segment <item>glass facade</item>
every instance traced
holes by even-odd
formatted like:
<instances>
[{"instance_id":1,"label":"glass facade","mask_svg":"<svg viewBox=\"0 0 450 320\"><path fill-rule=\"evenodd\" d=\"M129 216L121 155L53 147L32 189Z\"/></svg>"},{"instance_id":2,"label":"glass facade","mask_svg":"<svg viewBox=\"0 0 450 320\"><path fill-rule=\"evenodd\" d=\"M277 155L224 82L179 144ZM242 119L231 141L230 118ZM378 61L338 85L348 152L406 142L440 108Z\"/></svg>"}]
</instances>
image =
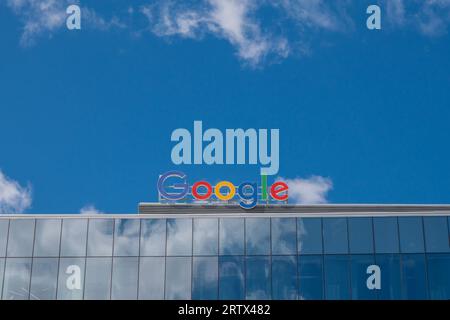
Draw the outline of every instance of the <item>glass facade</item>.
<instances>
[{"instance_id":1,"label":"glass facade","mask_svg":"<svg viewBox=\"0 0 450 320\"><path fill-rule=\"evenodd\" d=\"M14 218L0 217L0 293L2 299L246 299L340 299L370 300L375 299L450 299L450 241L449 220L447 216L357 217L235 217L217 216L174 218L168 214L163 218L153 218L149 216L122 218L113 215L97 217Z\"/></svg>"}]
</instances>

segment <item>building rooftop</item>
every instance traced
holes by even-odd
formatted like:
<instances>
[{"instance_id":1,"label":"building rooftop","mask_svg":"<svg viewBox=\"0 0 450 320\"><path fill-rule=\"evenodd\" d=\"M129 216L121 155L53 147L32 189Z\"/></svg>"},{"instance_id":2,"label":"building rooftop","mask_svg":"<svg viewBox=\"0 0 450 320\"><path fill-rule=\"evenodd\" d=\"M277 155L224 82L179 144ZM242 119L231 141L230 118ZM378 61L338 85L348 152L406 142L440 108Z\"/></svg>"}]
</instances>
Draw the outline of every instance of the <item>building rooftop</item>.
<instances>
[{"instance_id":1,"label":"building rooftop","mask_svg":"<svg viewBox=\"0 0 450 320\"><path fill-rule=\"evenodd\" d=\"M424 216L428 215L437 216L441 215L450 216L450 205L446 204L327 204L305 205L259 205L252 209L246 210L235 204L231 205L221 204L176 203L172 204L152 203L143 202L138 204L138 213L90 214L85 214L81 215L76 213L56 214L0 214L0 219L5 218L90 218L119 218L123 217L130 218L141 218L145 216L154 218L171 216L174 217L222 216L237 217L242 216L261 217L268 216L287 217L292 216L315 217L364 216Z\"/></svg>"},{"instance_id":2,"label":"building rooftop","mask_svg":"<svg viewBox=\"0 0 450 320\"><path fill-rule=\"evenodd\" d=\"M440 204L431 204L427 205L415 204L327 204L305 205L259 205L252 209L248 210L242 208L237 205L215 204L180 204L140 203L138 209L139 214L145 214L149 215L156 214L200 214L206 214L241 215L291 215L332 216L345 216L390 215L450 215L450 205Z\"/></svg>"}]
</instances>

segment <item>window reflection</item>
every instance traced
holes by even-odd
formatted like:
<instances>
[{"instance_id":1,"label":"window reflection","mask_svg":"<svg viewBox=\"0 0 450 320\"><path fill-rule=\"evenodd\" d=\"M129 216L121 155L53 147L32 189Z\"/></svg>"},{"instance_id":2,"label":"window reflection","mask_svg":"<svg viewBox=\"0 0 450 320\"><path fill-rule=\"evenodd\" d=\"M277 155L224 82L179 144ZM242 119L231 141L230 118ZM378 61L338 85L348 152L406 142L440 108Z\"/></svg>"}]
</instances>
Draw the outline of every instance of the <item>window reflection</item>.
<instances>
[{"instance_id":1,"label":"window reflection","mask_svg":"<svg viewBox=\"0 0 450 320\"><path fill-rule=\"evenodd\" d=\"M377 300L377 289L373 289L369 290L367 286L367 279L372 274L367 274L367 268L371 265L375 265L375 260L373 255L351 255L351 285L352 299L357 300ZM383 276L383 272L381 269L381 277Z\"/></svg>"},{"instance_id":2,"label":"window reflection","mask_svg":"<svg viewBox=\"0 0 450 320\"><path fill-rule=\"evenodd\" d=\"M133 300L137 299L138 283L138 257L115 257L113 260L112 286L111 299L118 300Z\"/></svg>"},{"instance_id":3,"label":"window reflection","mask_svg":"<svg viewBox=\"0 0 450 320\"><path fill-rule=\"evenodd\" d=\"M86 265L84 300L106 300L110 299L111 271L111 258L87 258Z\"/></svg>"},{"instance_id":4,"label":"window reflection","mask_svg":"<svg viewBox=\"0 0 450 320\"><path fill-rule=\"evenodd\" d=\"M31 258L7 258L6 261L4 278L3 289L3 293L2 298L5 300L25 300L29 299L30 272L31 270Z\"/></svg>"},{"instance_id":5,"label":"window reflection","mask_svg":"<svg viewBox=\"0 0 450 320\"><path fill-rule=\"evenodd\" d=\"M376 263L380 268L382 273L381 280L381 290L377 290L379 299L384 300L396 300L401 299L401 286L400 259L399 255L395 254L384 254L382 255L376 255L375 258Z\"/></svg>"},{"instance_id":6,"label":"window reflection","mask_svg":"<svg viewBox=\"0 0 450 320\"><path fill-rule=\"evenodd\" d=\"M219 299L230 300L242 300L245 298L244 289L244 258L241 256L219 256Z\"/></svg>"},{"instance_id":7,"label":"window reflection","mask_svg":"<svg viewBox=\"0 0 450 320\"><path fill-rule=\"evenodd\" d=\"M323 299L323 260L322 256L316 255L309 255L307 256L299 256L298 259L299 287L299 300L319 300Z\"/></svg>"},{"instance_id":8,"label":"window reflection","mask_svg":"<svg viewBox=\"0 0 450 320\"><path fill-rule=\"evenodd\" d=\"M246 255L266 255L270 254L270 218L247 218L245 222L246 249Z\"/></svg>"},{"instance_id":9,"label":"window reflection","mask_svg":"<svg viewBox=\"0 0 450 320\"><path fill-rule=\"evenodd\" d=\"M5 257L6 255L6 248L8 233L9 220L0 219L0 257Z\"/></svg>"},{"instance_id":10,"label":"window reflection","mask_svg":"<svg viewBox=\"0 0 450 320\"><path fill-rule=\"evenodd\" d=\"M223 218L225 219L220 219L219 232L220 237L219 250L221 255L244 255L244 218Z\"/></svg>"},{"instance_id":11,"label":"window reflection","mask_svg":"<svg viewBox=\"0 0 450 320\"><path fill-rule=\"evenodd\" d=\"M194 236L194 255L218 255L218 219L213 218L211 219L194 219L194 224L193 228Z\"/></svg>"},{"instance_id":12,"label":"window reflection","mask_svg":"<svg viewBox=\"0 0 450 320\"><path fill-rule=\"evenodd\" d=\"M115 219L114 244L114 256L139 256L139 243L140 223L140 219Z\"/></svg>"},{"instance_id":13,"label":"window reflection","mask_svg":"<svg viewBox=\"0 0 450 320\"><path fill-rule=\"evenodd\" d=\"M27 219L12 219L10 222L10 226L8 243L7 254L10 257L32 257L33 242L35 225L35 220Z\"/></svg>"},{"instance_id":14,"label":"window reflection","mask_svg":"<svg viewBox=\"0 0 450 320\"><path fill-rule=\"evenodd\" d=\"M152 300L159 300L164 299L164 290L165 268L165 257L140 257L139 280L139 299Z\"/></svg>"},{"instance_id":15,"label":"window reflection","mask_svg":"<svg viewBox=\"0 0 450 320\"><path fill-rule=\"evenodd\" d=\"M272 241L272 254L295 254L297 250L296 235L296 218L272 218L271 224L272 234L271 233Z\"/></svg>"},{"instance_id":16,"label":"window reflection","mask_svg":"<svg viewBox=\"0 0 450 320\"><path fill-rule=\"evenodd\" d=\"M398 232L397 217L376 217L373 218L375 238L375 249L377 253L399 253L399 243Z\"/></svg>"},{"instance_id":17,"label":"window reflection","mask_svg":"<svg viewBox=\"0 0 450 320\"><path fill-rule=\"evenodd\" d=\"M299 254L322 254L322 219L318 218L298 218L297 221L298 245L298 250Z\"/></svg>"},{"instance_id":18,"label":"window reflection","mask_svg":"<svg viewBox=\"0 0 450 320\"><path fill-rule=\"evenodd\" d=\"M58 270L58 258L34 258L32 265L30 297L31 300L52 300L56 299L57 278Z\"/></svg>"},{"instance_id":19,"label":"window reflection","mask_svg":"<svg viewBox=\"0 0 450 320\"><path fill-rule=\"evenodd\" d=\"M192 255L192 219L167 219L167 255L170 256L187 256Z\"/></svg>"},{"instance_id":20,"label":"window reflection","mask_svg":"<svg viewBox=\"0 0 450 320\"><path fill-rule=\"evenodd\" d=\"M90 219L88 229L88 256L111 256L112 254L113 237L114 223L114 219Z\"/></svg>"},{"instance_id":21,"label":"window reflection","mask_svg":"<svg viewBox=\"0 0 450 320\"><path fill-rule=\"evenodd\" d=\"M252 257L246 257L246 299L251 300L270 299L271 295L270 262L269 257L257 256Z\"/></svg>"},{"instance_id":22,"label":"window reflection","mask_svg":"<svg viewBox=\"0 0 450 320\"><path fill-rule=\"evenodd\" d=\"M424 244L422 222L422 217L399 217L398 220L399 225L400 243L400 248L402 253L415 253L424 252Z\"/></svg>"},{"instance_id":23,"label":"window reflection","mask_svg":"<svg viewBox=\"0 0 450 320\"><path fill-rule=\"evenodd\" d=\"M348 253L347 221L347 218L323 218L323 231L324 251L325 253L336 254Z\"/></svg>"},{"instance_id":24,"label":"window reflection","mask_svg":"<svg viewBox=\"0 0 450 320\"><path fill-rule=\"evenodd\" d=\"M192 299L204 300L208 300L217 299L218 289L218 257L194 257L193 264L193 278Z\"/></svg>"},{"instance_id":25,"label":"window reflection","mask_svg":"<svg viewBox=\"0 0 450 320\"><path fill-rule=\"evenodd\" d=\"M55 257L59 256L60 243L61 231L61 220L51 219L36 219L36 231L34 249L34 256L43 257Z\"/></svg>"},{"instance_id":26,"label":"window reflection","mask_svg":"<svg viewBox=\"0 0 450 320\"><path fill-rule=\"evenodd\" d=\"M348 256L344 255L325 255L324 258L325 291L325 296L327 300L343 300L350 299L350 286L349 265L349 261Z\"/></svg>"},{"instance_id":27,"label":"window reflection","mask_svg":"<svg viewBox=\"0 0 450 320\"><path fill-rule=\"evenodd\" d=\"M165 256L166 238L166 219L141 219L141 233L140 256Z\"/></svg>"},{"instance_id":28,"label":"window reflection","mask_svg":"<svg viewBox=\"0 0 450 320\"><path fill-rule=\"evenodd\" d=\"M272 299L281 300L297 300L297 262L296 256L272 256Z\"/></svg>"},{"instance_id":29,"label":"window reflection","mask_svg":"<svg viewBox=\"0 0 450 320\"><path fill-rule=\"evenodd\" d=\"M449 238L447 227L447 217L442 217L437 216L435 217L424 217L424 223L426 243L426 252L441 252L445 253L450 251Z\"/></svg>"},{"instance_id":30,"label":"window reflection","mask_svg":"<svg viewBox=\"0 0 450 320\"><path fill-rule=\"evenodd\" d=\"M71 257L86 256L86 249L87 227L88 219L63 219L61 241L61 256Z\"/></svg>"},{"instance_id":31,"label":"window reflection","mask_svg":"<svg viewBox=\"0 0 450 320\"><path fill-rule=\"evenodd\" d=\"M85 271L85 258L60 258L59 266L58 285L57 296L58 300L79 300L83 299L83 294Z\"/></svg>"},{"instance_id":32,"label":"window reflection","mask_svg":"<svg viewBox=\"0 0 450 320\"><path fill-rule=\"evenodd\" d=\"M402 273L402 283L403 293L402 295L403 299L413 300L422 299L427 299L427 291L425 263L425 256L422 254L404 254L401 259Z\"/></svg>"},{"instance_id":33,"label":"window reflection","mask_svg":"<svg viewBox=\"0 0 450 320\"><path fill-rule=\"evenodd\" d=\"M428 266L428 277L430 293L430 299L439 300L450 300L450 254L427 254Z\"/></svg>"},{"instance_id":34,"label":"window reflection","mask_svg":"<svg viewBox=\"0 0 450 320\"><path fill-rule=\"evenodd\" d=\"M349 238L349 245L350 253L365 254L374 252L373 247L373 237L372 222L372 218L358 217L353 218L348 218Z\"/></svg>"},{"instance_id":35,"label":"window reflection","mask_svg":"<svg viewBox=\"0 0 450 320\"><path fill-rule=\"evenodd\" d=\"M191 257L166 257L166 268L165 291L165 299L172 300L182 300L191 298Z\"/></svg>"}]
</instances>

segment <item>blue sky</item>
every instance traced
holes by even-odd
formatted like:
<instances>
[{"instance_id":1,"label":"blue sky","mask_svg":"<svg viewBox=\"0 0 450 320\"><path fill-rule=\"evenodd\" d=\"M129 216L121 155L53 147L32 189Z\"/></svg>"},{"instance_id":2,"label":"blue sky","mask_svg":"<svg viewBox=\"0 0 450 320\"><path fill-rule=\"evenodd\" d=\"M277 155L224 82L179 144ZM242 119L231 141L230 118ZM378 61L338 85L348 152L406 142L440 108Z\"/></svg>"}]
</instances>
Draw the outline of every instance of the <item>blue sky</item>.
<instances>
[{"instance_id":1,"label":"blue sky","mask_svg":"<svg viewBox=\"0 0 450 320\"><path fill-rule=\"evenodd\" d=\"M337 1L332 4L321 0L267 2L211 0L190 2L138 1L129 6L120 1L71 1L82 6L82 30L70 31L65 28L65 1L1 0L0 5L0 210L33 213L75 213L89 205L108 213L135 213L139 201L156 201L156 181L159 174L172 169L181 169L189 175L189 180L207 179L213 182L226 179L235 182L259 179L259 166L173 166L170 156L170 133L177 128L192 128L194 120L202 120L205 128L280 128L280 176L302 182L301 186L320 193L319 200L334 203L450 203L450 152L448 147L450 111L450 1ZM371 31L366 28L366 7L377 2L382 10L382 29Z\"/></svg>"}]
</instances>

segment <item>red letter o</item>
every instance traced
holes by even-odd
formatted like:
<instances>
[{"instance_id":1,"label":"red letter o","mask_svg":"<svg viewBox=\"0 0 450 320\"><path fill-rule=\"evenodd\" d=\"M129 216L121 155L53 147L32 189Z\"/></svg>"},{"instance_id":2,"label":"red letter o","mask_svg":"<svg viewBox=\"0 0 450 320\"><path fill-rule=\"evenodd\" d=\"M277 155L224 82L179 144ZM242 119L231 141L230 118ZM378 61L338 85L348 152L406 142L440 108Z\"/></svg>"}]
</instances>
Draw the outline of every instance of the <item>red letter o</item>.
<instances>
[{"instance_id":1,"label":"red letter o","mask_svg":"<svg viewBox=\"0 0 450 320\"><path fill-rule=\"evenodd\" d=\"M192 196L198 200L206 200L211 196L212 192L212 187L208 182L204 181L200 181L195 183L194 184L192 187ZM201 187L205 187L207 190L206 194L203 195L198 193L198 188Z\"/></svg>"}]
</instances>

